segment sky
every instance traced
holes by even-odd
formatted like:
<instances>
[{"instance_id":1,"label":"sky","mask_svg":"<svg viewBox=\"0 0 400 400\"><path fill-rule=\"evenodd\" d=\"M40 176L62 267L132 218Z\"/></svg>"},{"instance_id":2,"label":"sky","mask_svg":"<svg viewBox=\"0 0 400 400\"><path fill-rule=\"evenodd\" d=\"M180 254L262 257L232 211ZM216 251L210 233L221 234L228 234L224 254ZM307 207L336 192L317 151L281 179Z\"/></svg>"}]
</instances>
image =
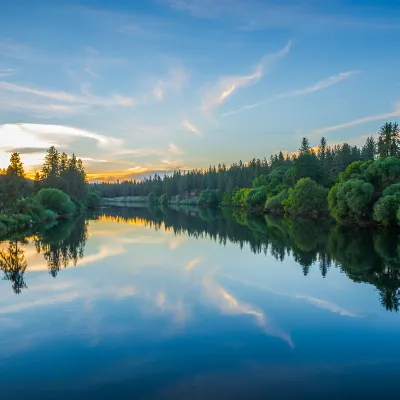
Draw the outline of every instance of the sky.
<instances>
[{"instance_id":1,"label":"sky","mask_svg":"<svg viewBox=\"0 0 400 400\"><path fill-rule=\"evenodd\" d=\"M400 38L400 2L392 0L157 0L137 0L129 2L120 0L7 0L1 3L0 24L0 168L7 167L11 152L19 150L26 170L30 174L39 169L47 148L52 145L68 154L74 153L83 160L90 180L140 179L154 173L168 173L175 169L207 168L210 164L229 163L267 157L274 152L294 153L299 147L302 137L307 137L314 147L323 135L331 145L345 141L360 146L367 136L376 133L385 121L400 121L400 55L396 46Z\"/></svg>"}]
</instances>

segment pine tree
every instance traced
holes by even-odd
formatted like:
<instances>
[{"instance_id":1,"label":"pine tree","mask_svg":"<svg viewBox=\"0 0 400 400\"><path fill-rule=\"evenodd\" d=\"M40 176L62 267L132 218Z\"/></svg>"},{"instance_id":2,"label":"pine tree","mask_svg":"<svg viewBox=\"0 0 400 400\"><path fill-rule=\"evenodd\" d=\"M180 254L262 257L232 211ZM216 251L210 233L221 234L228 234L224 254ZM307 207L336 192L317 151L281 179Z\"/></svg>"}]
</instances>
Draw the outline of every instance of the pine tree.
<instances>
[{"instance_id":1,"label":"pine tree","mask_svg":"<svg viewBox=\"0 0 400 400\"><path fill-rule=\"evenodd\" d=\"M385 123L379 132L378 145L378 153L380 157L397 156L399 155L400 145L400 131L397 123Z\"/></svg>"},{"instance_id":2,"label":"pine tree","mask_svg":"<svg viewBox=\"0 0 400 400\"><path fill-rule=\"evenodd\" d=\"M23 165L21 161L20 156L18 152L13 152L10 159L10 164L7 169L7 174L11 174L22 178L25 176Z\"/></svg>"},{"instance_id":3,"label":"pine tree","mask_svg":"<svg viewBox=\"0 0 400 400\"><path fill-rule=\"evenodd\" d=\"M307 138L303 138L302 141L301 146L299 150L300 155L307 154L308 154L312 151L311 150L308 139Z\"/></svg>"},{"instance_id":4,"label":"pine tree","mask_svg":"<svg viewBox=\"0 0 400 400\"><path fill-rule=\"evenodd\" d=\"M363 161L374 160L377 151L377 147L375 139L371 136L369 136L366 141L365 145L362 148L361 153L361 157Z\"/></svg>"}]
</instances>

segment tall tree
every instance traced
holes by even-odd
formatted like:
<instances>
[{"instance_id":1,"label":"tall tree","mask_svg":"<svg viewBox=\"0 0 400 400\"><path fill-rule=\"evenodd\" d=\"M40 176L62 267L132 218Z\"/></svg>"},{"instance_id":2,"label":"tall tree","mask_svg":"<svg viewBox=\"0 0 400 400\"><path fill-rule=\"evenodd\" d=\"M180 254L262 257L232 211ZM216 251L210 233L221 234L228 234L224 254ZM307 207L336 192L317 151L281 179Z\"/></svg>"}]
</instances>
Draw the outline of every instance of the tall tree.
<instances>
[{"instance_id":1,"label":"tall tree","mask_svg":"<svg viewBox=\"0 0 400 400\"><path fill-rule=\"evenodd\" d=\"M378 153L380 157L395 156L399 156L400 151L400 131L397 123L385 123L382 127L379 132L378 145Z\"/></svg>"},{"instance_id":2,"label":"tall tree","mask_svg":"<svg viewBox=\"0 0 400 400\"><path fill-rule=\"evenodd\" d=\"M300 155L307 154L309 154L311 151L310 144L309 146L309 141L308 139L304 137L302 140L301 146L299 150Z\"/></svg>"},{"instance_id":3,"label":"tall tree","mask_svg":"<svg viewBox=\"0 0 400 400\"><path fill-rule=\"evenodd\" d=\"M361 157L363 161L375 160L375 154L376 156L377 147L376 142L373 136L369 136L366 140L366 142L361 151Z\"/></svg>"}]
</instances>

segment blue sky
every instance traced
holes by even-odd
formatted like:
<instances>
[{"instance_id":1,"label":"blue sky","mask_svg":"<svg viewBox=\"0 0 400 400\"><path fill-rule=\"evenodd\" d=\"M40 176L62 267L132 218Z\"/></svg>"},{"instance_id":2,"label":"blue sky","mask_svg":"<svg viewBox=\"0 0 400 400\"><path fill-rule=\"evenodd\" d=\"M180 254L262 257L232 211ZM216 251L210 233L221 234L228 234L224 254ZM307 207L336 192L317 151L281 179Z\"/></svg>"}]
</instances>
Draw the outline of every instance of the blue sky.
<instances>
[{"instance_id":1,"label":"blue sky","mask_svg":"<svg viewBox=\"0 0 400 400\"><path fill-rule=\"evenodd\" d=\"M397 1L315 0L195 0L79 1L21 0L3 4L0 18L0 167L7 165L10 151L19 149L27 170L34 171L41 162L46 147L53 144L68 153L74 152L85 161L90 179L141 177L153 171L166 171L177 168L201 168L215 163L264 158L279 150L290 153L296 151L303 135L315 146L323 134L331 144L347 141L352 144L361 144L367 135L375 133L384 122L400 120L400 57L395 46L400 37L400 5Z\"/></svg>"}]
</instances>

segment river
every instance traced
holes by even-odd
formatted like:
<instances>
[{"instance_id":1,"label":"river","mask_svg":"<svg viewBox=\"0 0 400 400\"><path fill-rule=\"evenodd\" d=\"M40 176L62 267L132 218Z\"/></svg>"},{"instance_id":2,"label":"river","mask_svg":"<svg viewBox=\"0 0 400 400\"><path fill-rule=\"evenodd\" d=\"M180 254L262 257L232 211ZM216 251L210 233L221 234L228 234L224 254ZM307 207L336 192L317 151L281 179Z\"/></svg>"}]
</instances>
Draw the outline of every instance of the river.
<instances>
[{"instance_id":1,"label":"river","mask_svg":"<svg viewBox=\"0 0 400 400\"><path fill-rule=\"evenodd\" d=\"M255 217L238 212L191 208L183 209L105 208L76 220L67 221L47 230L12 237L0 244L0 366L0 399L133 398L137 399L272 398L376 398L396 391L400 374L400 327L398 310L400 302L400 236L398 231L373 231L335 226L331 221Z\"/></svg>"}]
</instances>

